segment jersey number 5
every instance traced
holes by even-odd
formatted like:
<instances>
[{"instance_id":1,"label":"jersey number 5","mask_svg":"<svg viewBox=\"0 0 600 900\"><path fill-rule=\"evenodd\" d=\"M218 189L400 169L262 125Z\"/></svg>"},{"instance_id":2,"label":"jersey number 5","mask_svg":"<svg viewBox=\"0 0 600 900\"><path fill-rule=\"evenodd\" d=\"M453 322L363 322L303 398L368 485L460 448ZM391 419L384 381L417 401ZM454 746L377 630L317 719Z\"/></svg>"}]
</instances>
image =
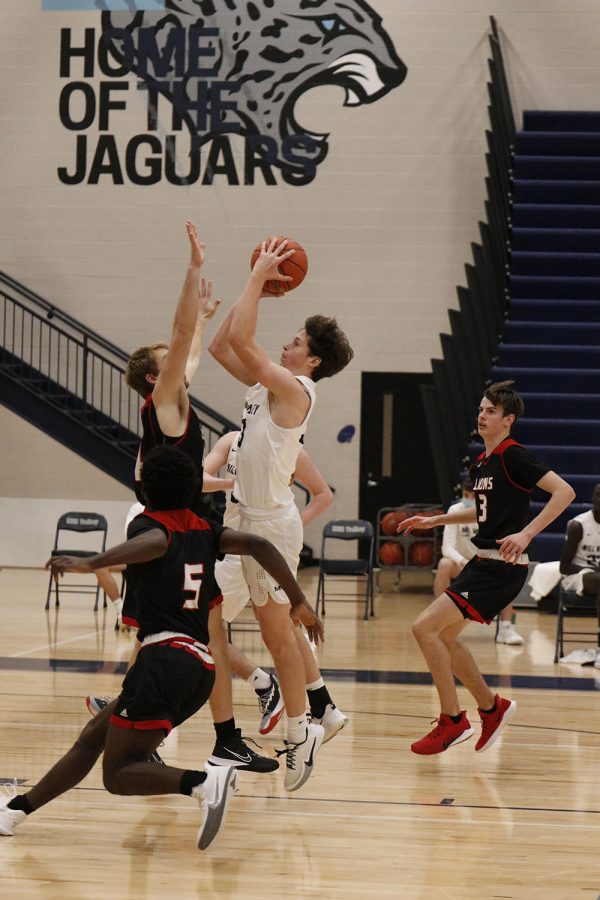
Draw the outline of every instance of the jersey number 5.
<instances>
[{"instance_id":1,"label":"jersey number 5","mask_svg":"<svg viewBox=\"0 0 600 900\"><path fill-rule=\"evenodd\" d=\"M185 564L184 584L183 591L193 593L193 596L185 600L182 606L183 609L198 609L199 594L200 592L203 573L203 563L197 564Z\"/></svg>"}]
</instances>

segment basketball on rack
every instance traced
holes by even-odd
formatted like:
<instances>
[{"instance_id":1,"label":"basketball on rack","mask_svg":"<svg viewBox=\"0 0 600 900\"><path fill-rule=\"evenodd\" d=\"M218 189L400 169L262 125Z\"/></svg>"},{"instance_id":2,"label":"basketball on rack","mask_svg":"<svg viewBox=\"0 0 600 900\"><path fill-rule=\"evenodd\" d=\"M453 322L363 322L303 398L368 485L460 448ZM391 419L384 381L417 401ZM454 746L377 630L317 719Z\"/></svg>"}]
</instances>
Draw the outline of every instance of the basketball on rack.
<instances>
[{"instance_id":1,"label":"basketball on rack","mask_svg":"<svg viewBox=\"0 0 600 900\"><path fill-rule=\"evenodd\" d=\"M283 237L277 237L275 247L278 247L283 240L287 240L286 250L294 250L293 255L283 261L278 267L281 274L291 277L292 281L282 282L273 280L265 282L265 288L268 293L275 295L281 295L294 289L300 285L306 276L308 265L307 255L301 244L291 239ZM253 251L251 258L251 270L261 253L262 244L258 244ZM265 239L267 247L270 245L272 238L270 237Z\"/></svg>"},{"instance_id":2,"label":"basketball on rack","mask_svg":"<svg viewBox=\"0 0 600 900\"><path fill-rule=\"evenodd\" d=\"M397 532L397 526L408 517L408 513L402 510L394 510L389 512L382 518L380 523L383 533L389 535L395 535Z\"/></svg>"},{"instance_id":3,"label":"basketball on rack","mask_svg":"<svg viewBox=\"0 0 600 900\"><path fill-rule=\"evenodd\" d=\"M433 563L433 543L426 541L417 541L409 547L409 564L415 566L430 567Z\"/></svg>"},{"instance_id":4,"label":"basketball on rack","mask_svg":"<svg viewBox=\"0 0 600 900\"><path fill-rule=\"evenodd\" d=\"M379 548L379 559L382 564L388 566L399 566L404 565L404 561L405 557L404 548L399 542L386 542Z\"/></svg>"}]
</instances>

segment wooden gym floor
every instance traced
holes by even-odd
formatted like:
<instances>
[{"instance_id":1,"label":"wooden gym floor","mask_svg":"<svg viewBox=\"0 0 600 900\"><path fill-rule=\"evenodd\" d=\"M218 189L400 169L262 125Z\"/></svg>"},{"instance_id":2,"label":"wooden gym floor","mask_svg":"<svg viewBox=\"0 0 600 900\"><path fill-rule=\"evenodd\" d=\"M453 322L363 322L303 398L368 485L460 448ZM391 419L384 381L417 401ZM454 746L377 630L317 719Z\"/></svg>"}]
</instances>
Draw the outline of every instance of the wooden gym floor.
<instances>
[{"instance_id":1,"label":"wooden gym floor","mask_svg":"<svg viewBox=\"0 0 600 900\"><path fill-rule=\"evenodd\" d=\"M319 660L336 703L350 715L350 726L320 751L315 774L298 794L285 795L282 772L269 776L242 774L223 834L205 854L195 849L198 812L195 803L184 797L122 798L103 791L98 766L79 787L28 818L13 838L0 838L0 897L50 900L256 898L385 898L475 900L494 898L597 898L600 894L600 722L598 711L600 670L552 664L555 616L521 611L517 626L527 640L523 647L495 646L492 630L472 624L466 637L485 673L520 706L516 717L499 742L485 754L474 754L475 738L435 757L419 758L409 751L409 743L426 732L437 713L436 697L410 631L411 622L428 601L431 579L426 573L410 573L397 593L387 577L376 600L376 620L362 622L360 607L349 603L331 603L326 619L327 640ZM65 596L59 611L43 612L47 574L37 570L1 570L2 626L0 647L0 782L16 778L25 786L32 785L71 744L88 717L83 698L89 693L116 695L132 639L113 631L113 609L93 615L90 597ZM213 731L208 708L169 737L163 749L165 760L186 767L200 767L213 747ZM234 681L236 716L244 734L258 738L255 698L245 684ZM237 633L235 642L266 667L270 661L256 633ZM267 753L282 745L281 725L260 742ZM314 597L315 575L300 573L309 597ZM461 699L476 724L474 703L461 688Z\"/></svg>"}]
</instances>

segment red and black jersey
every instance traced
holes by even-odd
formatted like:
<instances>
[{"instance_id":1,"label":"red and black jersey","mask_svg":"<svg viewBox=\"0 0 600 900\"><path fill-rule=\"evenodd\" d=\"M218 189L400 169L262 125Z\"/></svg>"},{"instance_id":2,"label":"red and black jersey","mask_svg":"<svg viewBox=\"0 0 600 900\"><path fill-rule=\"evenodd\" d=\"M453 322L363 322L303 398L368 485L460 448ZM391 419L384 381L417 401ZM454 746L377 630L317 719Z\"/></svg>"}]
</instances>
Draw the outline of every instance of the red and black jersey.
<instances>
[{"instance_id":1,"label":"red and black jersey","mask_svg":"<svg viewBox=\"0 0 600 900\"><path fill-rule=\"evenodd\" d=\"M471 466L469 472L474 485L477 512L478 532L471 539L474 545L483 549L498 549L497 540L522 530L528 522L530 497L535 485L549 471L548 467L535 460L524 447L510 438L506 438L486 457L484 451Z\"/></svg>"},{"instance_id":2,"label":"red and black jersey","mask_svg":"<svg viewBox=\"0 0 600 900\"><path fill-rule=\"evenodd\" d=\"M163 556L150 562L127 565L128 592L131 585L135 599L137 623L139 627L138 639L143 640L147 635L168 631L185 634L205 644L209 643L208 626L208 610L223 600L214 573L223 527L200 518L189 509L151 512L146 510L130 522L127 534L128 539L158 527L168 536L168 548Z\"/></svg>"},{"instance_id":3,"label":"red and black jersey","mask_svg":"<svg viewBox=\"0 0 600 900\"><path fill-rule=\"evenodd\" d=\"M140 476L143 459L154 447L168 445L175 446L187 454L196 466L199 474L199 483L196 495L189 506L200 516L205 512L201 497L202 491L204 440L199 419L190 404L186 430L183 435L176 437L164 435L160 427L155 407L153 401L153 395L149 394L146 398L141 411L141 416L143 431L136 465L135 478L135 494L140 503L145 503L141 488Z\"/></svg>"}]
</instances>

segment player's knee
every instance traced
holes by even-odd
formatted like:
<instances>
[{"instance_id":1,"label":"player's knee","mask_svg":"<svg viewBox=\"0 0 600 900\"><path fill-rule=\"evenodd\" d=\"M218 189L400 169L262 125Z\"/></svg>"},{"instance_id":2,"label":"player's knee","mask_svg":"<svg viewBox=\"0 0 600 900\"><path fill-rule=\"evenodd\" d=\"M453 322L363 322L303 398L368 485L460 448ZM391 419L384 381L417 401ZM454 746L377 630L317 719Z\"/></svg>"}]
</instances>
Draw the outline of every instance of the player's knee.
<instances>
[{"instance_id":1,"label":"player's knee","mask_svg":"<svg viewBox=\"0 0 600 900\"><path fill-rule=\"evenodd\" d=\"M105 788L109 793L117 795L122 795L123 791L120 787L121 780L119 777L121 766L114 766L106 763L106 760L103 765L103 784Z\"/></svg>"},{"instance_id":2,"label":"player's knee","mask_svg":"<svg viewBox=\"0 0 600 900\"><path fill-rule=\"evenodd\" d=\"M415 622L412 627L413 636L414 636L418 643L422 643L422 641L426 639L431 632L431 628L427 624L426 620L420 616Z\"/></svg>"}]
</instances>

